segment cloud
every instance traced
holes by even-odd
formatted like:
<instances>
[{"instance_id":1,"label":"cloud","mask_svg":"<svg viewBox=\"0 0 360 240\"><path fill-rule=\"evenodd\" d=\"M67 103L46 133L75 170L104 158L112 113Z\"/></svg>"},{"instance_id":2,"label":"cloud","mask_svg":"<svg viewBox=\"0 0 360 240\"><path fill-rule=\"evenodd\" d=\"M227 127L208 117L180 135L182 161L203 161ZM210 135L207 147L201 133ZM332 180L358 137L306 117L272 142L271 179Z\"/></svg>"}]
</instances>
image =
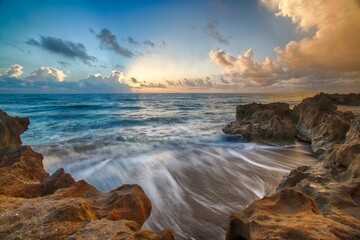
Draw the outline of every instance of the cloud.
<instances>
[{"instance_id":1,"label":"cloud","mask_svg":"<svg viewBox=\"0 0 360 240\"><path fill-rule=\"evenodd\" d=\"M34 71L27 77L22 79L5 75L0 75L0 92L13 93L109 93L130 92L131 90L130 86L124 82L124 76L122 72L114 70L108 75L94 74L90 74L85 78L75 81L65 80L66 75L60 70L50 67L40 67L38 70Z\"/></svg>"},{"instance_id":2,"label":"cloud","mask_svg":"<svg viewBox=\"0 0 360 240\"><path fill-rule=\"evenodd\" d=\"M77 82L79 92L130 92L130 87L124 81L124 75L121 71L114 70L110 75L106 76L100 75L102 74L89 74L88 77Z\"/></svg>"},{"instance_id":3,"label":"cloud","mask_svg":"<svg viewBox=\"0 0 360 240\"><path fill-rule=\"evenodd\" d=\"M125 67L124 66L120 64L116 64L115 67L117 69L123 70Z\"/></svg>"},{"instance_id":4,"label":"cloud","mask_svg":"<svg viewBox=\"0 0 360 240\"><path fill-rule=\"evenodd\" d=\"M205 25L203 29L204 33L211 37L215 39L218 43L227 45L228 43L229 45L229 39L232 37L225 37L221 34L220 33L217 28L218 28L218 23L214 20L212 20Z\"/></svg>"},{"instance_id":5,"label":"cloud","mask_svg":"<svg viewBox=\"0 0 360 240\"><path fill-rule=\"evenodd\" d=\"M136 84L134 87L134 85L131 87L136 88L166 88L167 86L165 84L161 83L156 83L144 81L141 81L133 77L132 76L129 80L130 83Z\"/></svg>"},{"instance_id":6,"label":"cloud","mask_svg":"<svg viewBox=\"0 0 360 240\"><path fill-rule=\"evenodd\" d=\"M160 83L148 83L144 82L146 83L141 83L140 86L142 88L165 88L168 87L164 84Z\"/></svg>"},{"instance_id":7,"label":"cloud","mask_svg":"<svg viewBox=\"0 0 360 240\"><path fill-rule=\"evenodd\" d=\"M270 58L266 57L263 63L256 62L253 58L253 51L254 50L250 49L243 54L236 57L231 56L229 53L225 53L223 50L213 51L209 52L210 59L221 66L225 68L226 72L225 76L233 81L233 82L240 83L247 86L265 86L272 85L278 78L283 78L286 73L281 66L277 66Z\"/></svg>"},{"instance_id":8,"label":"cloud","mask_svg":"<svg viewBox=\"0 0 360 240\"><path fill-rule=\"evenodd\" d=\"M151 49L158 48L165 48L167 47L167 43L164 41L163 41L159 44L156 43L150 40L146 40L141 42L136 40L132 37L128 37L127 40L128 43L132 45L138 46L142 46L148 48L153 48Z\"/></svg>"},{"instance_id":9,"label":"cloud","mask_svg":"<svg viewBox=\"0 0 360 240\"><path fill-rule=\"evenodd\" d=\"M44 81L42 80L49 81L64 81L64 79L66 76L64 72L55 68L51 67L41 67L35 71L32 72L26 79L30 80L39 81Z\"/></svg>"},{"instance_id":10,"label":"cloud","mask_svg":"<svg viewBox=\"0 0 360 240\"><path fill-rule=\"evenodd\" d=\"M356 0L340 0L334 1L312 0L293 1L283 0L261 0L262 3L270 9L276 12L276 16L289 17L298 27L302 31L314 30L314 35L310 37L304 38L299 41L292 41L288 43L284 49L277 48L278 60L288 67L297 69L302 68L314 68L326 70L347 72L346 71L360 71L360 10Z\"/></svg>"},{"instance_id":11,"label":"cloud","mask_svg":"<svg viewBox=\"0 0 360 240\"><path fill-rule=\"evenodd\" d=\"M158 47L156 46L158 45L153 42L149 40L147 40L143 42L144 45L152 48Z\"/></svg>"},{"instance_id":12,"label":"cloud","mask_svg":"<svg viewBox=\"0 0 360 240\"><path fill-rule=\"evenodd\" d=\"M18 77L22 75L23 71L22 72L23 67L22 66L18 64L16 64L12 65L6 72L6 75L10 77Z\"/></svg>"},{"instance_id":13,"label":"cloud","mask_svg":"<svg viewBox=\"0 0 360 240\"><path fill-rule=\"evenodd\" d=\"M230 56L230 54L225 52L224 50L219 50L215 51L211 50L209 54L210 59L216 63L222 66L232 66L235 59L234 57Z\"/></svg>"},{"instance_id":14,"label":"cloud","mask_svg":"<svg viewBox=\"0 0 360 240\"><path fill-rule=\"evenodd\" d=\"M235 85L239 88L269 88L278 89L276 88L310 91L316 91L317 89L340 90L355 88L357 90L360 86L360 72L342 72L310 68L293 69L285 67L282 62L274 61L267 57L265 58L263 62L254 61L253 50L249 49L248 51L236 57L230 55L222 50L212 51L209 54L210 60L223 67L224 73L218 76L217 77L219 81L227 85Z\"/></svg>"},{"instance_id":15,"label":"cloud","mask_svg":"<svg viewBox=\"0 0 360 240\"><path fill-rule=\"evenodd\" d=\"M46 36L48 37L42 36L41 35L40 40L40 41L30 38L26 43L31 46L34 46L42 48L42 49L52 53L58 54L64 57L74 60L78 59L79 60L86 64L90 64L92 62L96 61L96 58L92 56L88 55L87 51L85 47L82 43L77 43L57 38Z\"/></svg>"},{"instance_id":16,"label":"cloud","mask_svg":"<svg viewBox=\"0 0 360 240\"><path fill-rule=\"evenodd\" d=\"M210 60L222 67L224 71L218 78L220 82L230 85L236 85L241 88L282 89L305 91L327 90L332 91L353 91L360 88L360 30L360 20L359 7L355 0L340 0L335 2L319 0L290 1L286 0L261 0L262 4L276 12L276 16L287 17L298 27L298 31L304 31L314 35L295 41L290 41L283 49L279 48L274 49L278 58L274 61L267 57L261 63L255 60L251 49L244 53L234 57L222 50L210 51L209 55Z\"/></svg>"},{"instance_id":17,"label":"cloud","mask_svg":"<svg viewBox=\"0 0 360 240\"><path fill-rule=\"evenodd\" d=\"M61 67L66 67L64 68L71 66L71 64L67 62L63 61L56 61L61 65L63 66Z\"/></svg>"},{"instance_id":18,"label":"cloud","mask_svg":"<svg viewBox=\"0 0 360 240\"><path fill-rule=\"evenodd\" d=\"M129 44L137 45L141 44L132 37L128 37L128 39L127 39Z\"/></svg>"},{"instance_id":19,"label":"cloud","mask_svg":"<svg viewBox=\"0 0 360 240\"><path fill-rule=\"evenodd\" d=\"M135 55L133 52L128 49L121 46L120 45L117 40L117 38L113 33L112 35L111 31L105 28L101 30L99 34L97 34L92 30L90 30L91 32L95 34L98 40L100 40L100 44L101 48L103 48L114 51L117 54L125 57L130 58L134 57Z\"/></svg>"},{"instance_id":20,"label":"cloud","mask_svg":"<svg viewBox=\"0 0 360 240\"><path fill-rule=\"evenodd\" d=\"M191 79L185 78L181 80L174 81L168 80L167 79L166 84L173 87L188 88L211 88L216 86L217 85L213 83L209 77L205 77L204 79L199 78L195 79Z\"/></svg>"},{"instance_id":21,"label":"cloud","mask_svg":"<svg viewBox=\"0 0 360 240\"><path fill-rule=\"evenodd\" d=\"M136 84L137 82L138 84L138 80L136 78L132 77L130 79L131 82Z\"/></svg>"},{"instance_id":22,"label":"cloud","mask_svg":"<svg viewBox=\"0 0 360 240\"><path fill-rule=\"evenodd\" d=\"M225 78L225 77L221 75L219 79L220 79L220 81L224 84L229 84L230 82L226 79Z\"/></svg>"}]
</instances>

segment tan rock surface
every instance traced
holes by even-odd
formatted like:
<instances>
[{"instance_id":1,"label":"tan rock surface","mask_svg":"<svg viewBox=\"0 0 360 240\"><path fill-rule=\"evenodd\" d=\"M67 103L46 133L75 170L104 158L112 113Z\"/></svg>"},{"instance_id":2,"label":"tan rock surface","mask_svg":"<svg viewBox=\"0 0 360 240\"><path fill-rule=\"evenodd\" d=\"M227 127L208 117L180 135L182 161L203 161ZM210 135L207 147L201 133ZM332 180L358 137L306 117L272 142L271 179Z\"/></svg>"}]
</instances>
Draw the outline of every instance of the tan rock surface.
<instances>
[{"instance_id":1,"label":"tan rock surface","mask_svg":"<svg viewBox=\"0 0 360 240\"><path fill-rule=\"evenodd\" d=\"M35 152L28 146L21 146L20 135L26 130L29 123L28 119L11 117L0 110L0 235L0 239L127 239L132 240L143 239L164 240L173 239L173 234L169 230L159 233L154 233L140 228L150 215L151 209L151 202L139 185L125 185L106 193L101 192L84 181L76 181L61 168L50 176L44 169L42 162L43 156Z\"/></svg>"}]
</instances>

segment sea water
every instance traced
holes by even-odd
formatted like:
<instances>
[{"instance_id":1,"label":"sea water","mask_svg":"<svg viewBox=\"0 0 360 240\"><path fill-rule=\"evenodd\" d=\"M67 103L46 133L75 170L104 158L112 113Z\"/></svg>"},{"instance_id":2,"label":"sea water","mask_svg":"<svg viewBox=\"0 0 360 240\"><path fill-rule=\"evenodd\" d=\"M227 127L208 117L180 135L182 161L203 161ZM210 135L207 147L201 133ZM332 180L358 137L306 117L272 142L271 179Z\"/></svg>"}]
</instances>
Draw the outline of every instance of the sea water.
<instances>
[{"instance_id":1,"label":"sea water","mask_svg":"<svg viewBox=\"0 0 360 240\"><path fill-rule=\"evenodd\" d=\"M308 145L301 143L286 147L269 146L243 142L239 136L232 137L224 135L221 129L229 122L235 120L236 105L254 102L267 103L277 101L286 102L293 106L312 94L113 94L65 95L60 94L44 95L0 95L0 108L13 116L29 117L31 124L29 129L22 137L23 143L29 145L44 155L44 167L51 173L62 167L77 180L83 179L103 191L109 191L124 184L140 184L152 202L152 214L143 227L156 231L169 228L175 232L177 239L224 239L230 212L243 209L253 201L273 192L282 177L298 166L314 164L315 160Z\"/></svg>"}]
</instances>

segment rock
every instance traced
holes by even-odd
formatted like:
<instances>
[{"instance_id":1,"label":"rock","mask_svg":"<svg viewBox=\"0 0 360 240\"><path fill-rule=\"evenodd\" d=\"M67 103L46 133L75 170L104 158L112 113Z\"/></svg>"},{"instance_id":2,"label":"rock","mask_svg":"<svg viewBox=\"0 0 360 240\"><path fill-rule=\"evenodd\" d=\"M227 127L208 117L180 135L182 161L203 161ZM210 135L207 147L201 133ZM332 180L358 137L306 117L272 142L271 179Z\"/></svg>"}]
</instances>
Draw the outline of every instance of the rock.
<instances>
[{"instance_id":1,"label":"rock","mask_svg":"<svg viewBox=\"0 0 360 240\"><path fill-rule=\"evenodd\" d=\"M254 202L242 212L232 213L230 219L229 228L227 232L226 239L230 240L247 239L340 239L358 239L360 235L360 221L350 215L341 216L343 221L338 221L336 216L332 218L323 215L313 200L302 193L293 189L286 188L277 192L273 195Z\"/></svg>"},{"instance_id":2,"label":"rock","mask_svg":"<svg viewBox=\"0 0 360 240\"><path fill-rule=\"evenodd\" d=\"M7 196L22 197L28 198L41 196L41 184L44 179L50 175L44 171L42 162L43 156L40 154L35 152L28 146L11 146L9 145L0 149L0 193Z\"/></svg>"},{"instance_id":3,"label":"rock","mask_svg":"<svg viewBox=\"0 0 360 240\"><path fill-rule=\"evenodd\" d=\"M0 239L85 239L89 238L102 239L142 239L165 240L175 239L170 229L159 233L140 229L151 213L151 202L139 185L125 185L106 193L101 192L94 187L82 180L76 182L71 175L60 169L50 176L44 169L42 164L43 156L28 146L21 146L20 135L26 130L29 123L28 119L10 117L0 110L0 127L1 133L0 142Z\"/></svg>"},{"instance_id":4,"label":"rock","mask_svg":"<svg viewBox=\"0 0 360 240\"><path fill-rule=\"evenodd\" d=\"M254 202L247 208L239 212L231 213L226 239L360 239L360 117L351 112L343 112L337 111L337 104L356 106L360 106L360 94L349 94L349 95L321 93L313 97L303 100L299 105L295 106L292 112L293 123L297 129L296 137L311 143L312 148L319 158L319 162L313 166L302 166L290 172L280 183L275 194ZM240 118L254 113L240 113Z\"/></svg>"},{"instance_id":5,"label":"rock","mask_svg":"<svg viewBox=\"0 0 360 240\"><path fill-rule=\"evenodd\" d=\"M325 154L321 158L322 160L331 162L338 168L343 169L342 178L349 178L353 177L357 178L360 177L360 116L358 116L351 121L349 130L346 134L346 138L343 144L337 144L326 150Z\"/></svg>"},{"instance_id":6,"label":"rock","mask_svg":"<svg viewBox=\"0 0 360 240\"><path fill-rule=\"evenodd\" d=\"M22 143L20 139L20 135L27 130L30 123L29 118L11 117L4 112L5 111L0 110L0 148L5 146L10 145L20 146Z\"/></svg>"},{"instance_id":7,"label":"rock","mask_svg":"<svg viewBox=\"0 0 360 240\"><path fill-rule=\"evenodd\" d=\"M332 101L335 104L339 105L356 106L360 106L360 93L354 94L356 93L345 94L341 94L335 93L337 94L326 94Z\"/></svg>"},{"instance_id":8,"label":"rock","mask_svg":"<svg viewBox=\"0 0 360 240\"><path fill-rule=\"evenodd\" d=\"M311 142L312 148L315 154L322 155L325 151L327 149L331 147L335 144L339 144L344 143L347 133L350 127L350 122L356 116L350 112L336 112L337 108L333 99L332 95L321 93L313 97L305 99L298 105L293 108L293 120L296 125L297 131L297 137L305 141Z\"/></svg>"},{"instance_id":9,"label":"rock","mask_svg":"<svg viewBox=\"0 0 360 240\"><path fill-rule=\"evenodd\" d=\"M296 131L295 127L292 123L292 116L288 104L284 103L278 103L262 104L253 103L245 105L239 105L236 110L236 121L229 124L223 128L223 133L233 135L239 134L242 135L243 139L247 141L254 141L268 144L281 145L293 144Z\"/></svg>"}]
</instances>

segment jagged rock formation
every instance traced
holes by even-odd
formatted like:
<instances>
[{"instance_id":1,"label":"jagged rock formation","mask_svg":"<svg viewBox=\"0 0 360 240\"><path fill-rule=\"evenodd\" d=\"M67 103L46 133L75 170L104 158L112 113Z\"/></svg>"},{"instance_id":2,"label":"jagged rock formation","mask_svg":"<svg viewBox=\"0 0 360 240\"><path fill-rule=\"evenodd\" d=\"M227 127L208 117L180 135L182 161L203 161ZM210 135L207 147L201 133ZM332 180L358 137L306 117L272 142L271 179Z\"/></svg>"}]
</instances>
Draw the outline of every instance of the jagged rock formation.
<instances>
[{"instance_id":1,"label":"jagged rock formation","mask_svg":"<svg viewBox=\"0 0 360 240\"><path fill-rule=\"evenodd\" d=\"M42 162L43 156L33 151L30 146L22 146L20 135L28 129L29 122L27 118L10 117L4 112L0 110L0 239L122 239L127 240L144 239L169 240L174 238L170 229L157 234L140 228L149 216L151 211L151 202L139 185L124 185L108 193L101 192L84 181L75 181L70 174L65 173L63 169L60 169L50 176L44 169Z\"/></svg>"},{"instance_id":2,"label":"jagged rock formation","mask_svg":"<svg viewBox=\"0 0 360 240\"><path fill-rule=\"evenodd\" d=\"M239 105L236 109L236 121L230 123L223 128L223 132L227 134L235 135L239 134L242 135L243 139L247 141L255 141L270 144L282 145L285 144L293 144L296 130L292 122L292 115L288 104L284 103L278 103L262 104L252 103L245 105Z\"/></svg>"},{"instance_id":3,"label":"jagged rock formation","mask_svg":"<svg viewBox=\"0 0 360 240\"><path fill-rule=\"evenodd\" d=\"M337 111L337 104L360 106L360 94L343 95L339 94L330 95L321 93L311 98L305 99L292 110L292 123L297 129L296 134L300 139L311 142L312 149L321 161L313 166L302 166L290 172L288 176L284 177L275 194L256 201L242 211L231 214L226 239L356 239L360 239L360 117L350 112L343 112Z\"/></svg>"}]
</instances>

